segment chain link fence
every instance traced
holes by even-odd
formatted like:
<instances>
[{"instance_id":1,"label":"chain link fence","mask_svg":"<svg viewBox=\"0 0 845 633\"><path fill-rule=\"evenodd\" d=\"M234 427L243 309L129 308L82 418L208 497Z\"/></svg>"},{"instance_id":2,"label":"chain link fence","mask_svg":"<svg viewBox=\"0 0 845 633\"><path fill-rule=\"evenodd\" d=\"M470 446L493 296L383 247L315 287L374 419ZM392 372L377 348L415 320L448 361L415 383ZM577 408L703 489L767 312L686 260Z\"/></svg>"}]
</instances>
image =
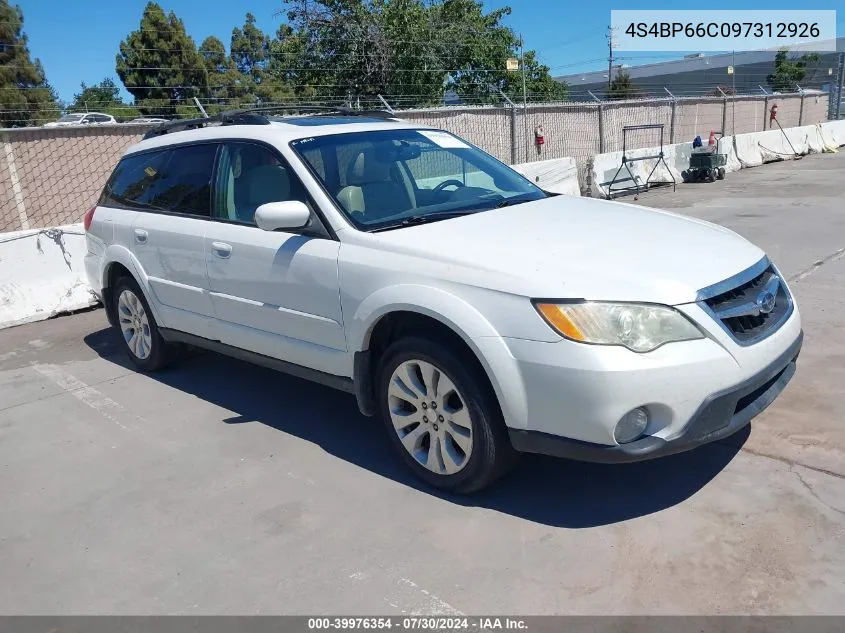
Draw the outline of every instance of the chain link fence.
<instances>
[{"instance_id":1,"label":"chain link fence","mask_svg":"<svg viewBox=\"0 0 845 633\"><path fill-rule=\"evenodd\" d=\"M809 94L724 97L667 98L619 102L531 104L527 106L455 106L444 108L398 111L397 116L405 120L445 129L462 137L506 163L515 164L564 157L575 157L581 184L586 183L585 172L589 160L598 153L622 150L622 126L663 124L663 144L691 142L697 134L706 139L711 130L728 135L768 130L770 106L778 105L778 120L783 127L813 124L827 120L828 94ZM0 158L0 232L49 227L78 222L96 202L107 179L122 154L150 128L138 124L81 128L35 128L0 131L3 152ZM658 146L660 138L654 129L632 132L626 140L629 149ZM545 143L537 145L534 131L541 126Z\"/></svg>"}]
</instances>

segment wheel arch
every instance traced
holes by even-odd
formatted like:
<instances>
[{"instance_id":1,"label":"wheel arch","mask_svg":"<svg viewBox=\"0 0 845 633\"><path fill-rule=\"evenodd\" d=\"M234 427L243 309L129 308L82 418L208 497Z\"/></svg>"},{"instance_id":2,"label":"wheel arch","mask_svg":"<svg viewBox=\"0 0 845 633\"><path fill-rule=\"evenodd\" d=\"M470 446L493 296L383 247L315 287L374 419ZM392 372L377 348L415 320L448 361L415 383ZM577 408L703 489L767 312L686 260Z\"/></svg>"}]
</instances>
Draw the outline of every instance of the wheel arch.
<instances>
[{"instance_id":1,"label":"wheel arch","mask_svg":"<svg viewBox=\"0 0 845 633\"><path fill-rule=\"evenodd\" d=\"M421 286L403 286L377 292L362 302L352 319L349 327L350 347L355 357L353 374L359 406L364 415L372 415L375 409L374 373L378 365L379 356L394 339L406 335L428 335L437 340L460 345L462 353L468 353L485 375L497 399L507 426L526 427L527 406L520 372L504 341L489 321L478 310L462 299L442 290Z\"/></svg>"},{"instance_id":2,"label":"wheel arch","mask_svg":"<svg viewBox=\"0 0 845 633\"><path fill-rule=\"evenodd\" d=\"M109 323L113 324L114 317L111 298L111 291L115 282L120 275L127 274L137 282L143 291L154 317L158 324L163 323L152 295L148 280L135 256L125 247L116 244L108 247L102 259L102 264L100 274L103 301Z\"/></svg>"}]
</instances>

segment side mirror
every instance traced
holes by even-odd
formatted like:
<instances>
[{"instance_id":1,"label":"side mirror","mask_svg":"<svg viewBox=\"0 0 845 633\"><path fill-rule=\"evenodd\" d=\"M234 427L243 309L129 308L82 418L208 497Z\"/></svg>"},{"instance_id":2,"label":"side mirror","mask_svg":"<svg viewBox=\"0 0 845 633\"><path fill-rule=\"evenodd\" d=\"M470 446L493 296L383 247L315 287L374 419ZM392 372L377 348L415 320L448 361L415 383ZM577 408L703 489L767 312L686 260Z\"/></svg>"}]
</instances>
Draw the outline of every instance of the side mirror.
<instances>
[{"instance_id":1,"label":"side mirror","mask_svg":"<svg viewBox=\"0 0 845 633\"><path fill-rule=\"evenodd\" d=\"M256 225L264 231L274 231L280 229L296 229L304 227L310 219L310 210L303 202L295 200L290 201L274 202L263 204L256 209L254 217Z\"/></svg>"}]
</instances>

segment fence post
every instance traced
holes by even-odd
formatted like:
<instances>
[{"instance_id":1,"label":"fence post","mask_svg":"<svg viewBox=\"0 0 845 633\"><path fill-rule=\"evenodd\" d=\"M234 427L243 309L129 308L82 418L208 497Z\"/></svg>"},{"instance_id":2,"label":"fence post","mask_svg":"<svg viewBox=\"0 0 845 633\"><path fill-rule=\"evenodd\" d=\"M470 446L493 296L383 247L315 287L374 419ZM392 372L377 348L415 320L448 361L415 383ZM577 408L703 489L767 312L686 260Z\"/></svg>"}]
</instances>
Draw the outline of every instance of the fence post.
<instances>
[{"instance_id":1,"label":"fence post","mask_svg":"<svg viewBox=\"0 0 845 633\"><path fill-rule=\"evenodd\" d=\"M25 201L16 166L15 159L10 137L8 133L2 135L5 156L8 168L10 182L15 203L21 230L25 230L30 228L29 220L27 215Z\"/></svg>"},{"instance_id":2,"label":"fence post","mask_svg":"<svg viewBox=\"0 0 845 633\"><path fill-rule=\"evenodd\" d=\"M676 100L673 98L671 102L670 130L669 136L670 138L670 144L674 144L675 142L676 113Z\"/></svg>"},{"instance_id":3,"label":"fence post","mask_svg":"<svg viewBox=\"0 0 845 633\"><path fill-rule=\"evenodd\" d=\"M511 144L511 165L517 164L517 129L516 106L511 106L511 124L510 128Z\"/></svg>"},{"instance_id":4,"label":"fence post","mask_svg":"<svg viewBox=\"0 0 845 633\"><path fill-rule=\"evenodd\" d=\"M605 149L604 132L603 109L603 103L599 103L598 108L598 120L599 142L599 154L604 153Z\"/></svg>"},{"instance_id":5,"label":"fence post","mask_svg":"<svg viewBox=\"0 0 845 633\"><path fill-rule=\"evenodd\" d=\"M841 106L843 98L843 90L845 90L845 52L839 54L838 85L833 112L834 118L838 120L841 116Z\"/></svg>"},{"instance_id":6,"label":"fence post","mask_svg":"<svg viewBox=\"0 0 845 633\"><path fill-rule=\"evenodd\" d=\"M764 99L763 125L763 130L764 132L767 128L767 124L768 104L768 97L767 95Z\"/></svg>"},{"instance_id":7,"label":"fence post","mask_svg":"<svg viewBox=\"0 0 845 633\"><path fill-rule=\"evenodd\" d=\"M805 96L802 90L800 98L799 118L798 125L799 127L803 125L803 120L804 106Z\"/></svg>"}]
</instances>

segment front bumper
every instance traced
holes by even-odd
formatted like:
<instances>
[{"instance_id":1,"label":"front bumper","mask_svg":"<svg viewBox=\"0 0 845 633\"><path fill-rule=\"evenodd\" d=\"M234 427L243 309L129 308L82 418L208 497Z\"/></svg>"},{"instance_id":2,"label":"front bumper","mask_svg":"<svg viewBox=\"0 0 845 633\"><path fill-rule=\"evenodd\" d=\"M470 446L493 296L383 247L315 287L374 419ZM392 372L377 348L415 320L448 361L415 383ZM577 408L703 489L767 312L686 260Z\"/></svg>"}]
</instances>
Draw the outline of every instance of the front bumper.
<instances>
[{"instance_id":1,"label":"front bumper","mask_svg":"<svg viewBox=\"0 0 845 633\"><path fill-rule=\"evenodd\" d=\"M746 380L708 396L678 434L668 438L649 436L627 444L615 445L604 445L570 439L540 431L509 429L510 439L515 449L522 452L539 453L585 461L609 463L635 462L683 452L731 435L744 427L775 400L795 373L797 360L803 341L803 331L794 342L773 362Z\"/></svg>"}]
</instances>

